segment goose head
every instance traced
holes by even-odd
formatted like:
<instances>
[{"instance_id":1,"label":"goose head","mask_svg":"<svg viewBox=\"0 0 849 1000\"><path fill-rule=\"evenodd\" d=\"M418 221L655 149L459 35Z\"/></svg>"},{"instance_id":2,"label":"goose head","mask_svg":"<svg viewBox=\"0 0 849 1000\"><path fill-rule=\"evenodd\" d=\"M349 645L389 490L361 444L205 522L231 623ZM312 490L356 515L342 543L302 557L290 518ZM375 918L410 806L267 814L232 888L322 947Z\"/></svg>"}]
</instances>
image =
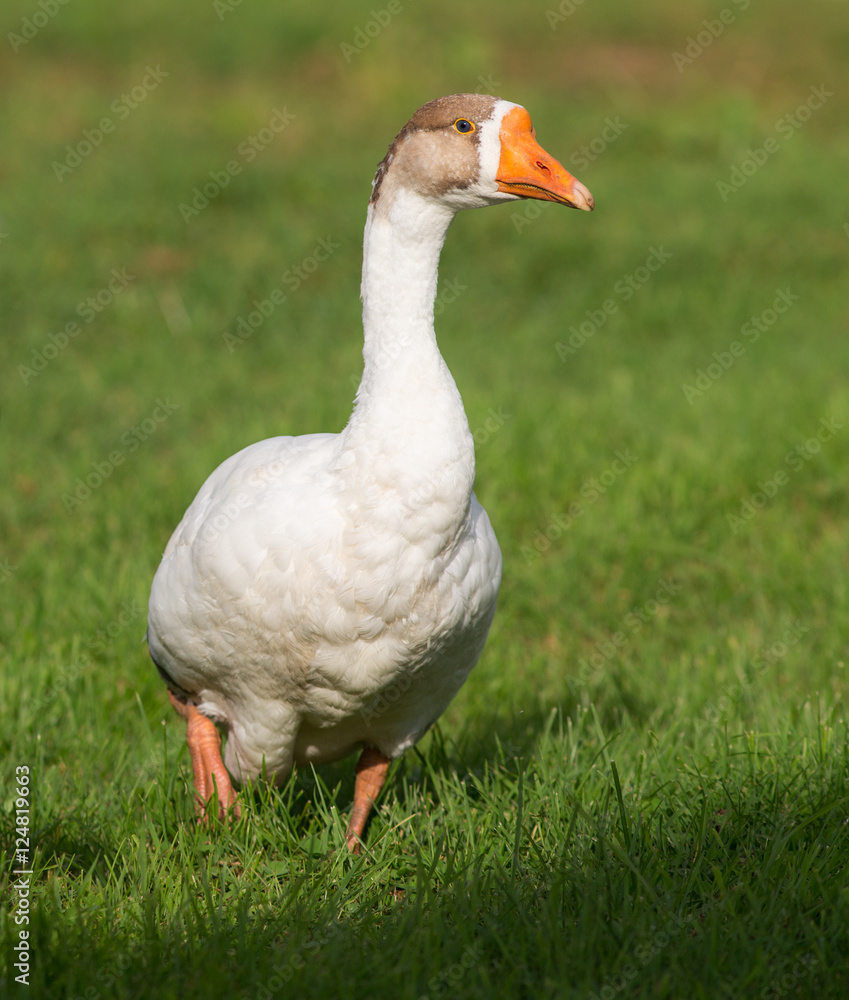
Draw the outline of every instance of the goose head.
<instances>
[{"instance_id":1,"label":"goose head","mask_svg":"<svg viewBox=\"0 0 849 1000\"><path fill-rule=\"evenodd\" d=\"M543 199L590 212L595 205L590 191L537 143L530 116L524 107L484 94L458 94L433 100L420 108L395 137L374 178L370 205L379 213L388 212L402 190L411 192L455 211L522 199Z\"/></svg>"}]
</instances>

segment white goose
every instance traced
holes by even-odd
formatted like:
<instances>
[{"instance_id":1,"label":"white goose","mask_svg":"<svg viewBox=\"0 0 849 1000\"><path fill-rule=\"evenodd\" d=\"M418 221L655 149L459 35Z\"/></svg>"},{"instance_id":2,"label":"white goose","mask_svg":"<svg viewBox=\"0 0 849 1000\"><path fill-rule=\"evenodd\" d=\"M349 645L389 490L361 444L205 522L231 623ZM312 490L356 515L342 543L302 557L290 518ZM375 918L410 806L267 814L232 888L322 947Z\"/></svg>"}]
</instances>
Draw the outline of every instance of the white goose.
<instances>
[{"instance_id":1,"label":"white goose","mask_svg":"<svg viewBox=\"0 0 849 1000\"><path fill-rule=\"evenodd\" d=\"M475 471L473 442L459 393L437 346L433 326L438 260L449 224L457 211L534 197L592 211L591 193L538 145L526 109L490 96L463 94L437 99L419 109L393 141L375 176L365 230L363 276L364 371L352 416L342 433L273 438L251 445L224 462L206 481L169 541L151 589L148 630L149 650L178 713L185 718L200 812L217 791L219 814L239 809L231 779L255 778L264 770L281 783L295 764L329 762L361 749L347 846L358 851L368 813L385 779L389 762L418 740L449 704L480 656L493 617L501 573L501 556L490 521L472 491ZM216 721L227 733L223 763Z\"/></svg>"}]
</instances>

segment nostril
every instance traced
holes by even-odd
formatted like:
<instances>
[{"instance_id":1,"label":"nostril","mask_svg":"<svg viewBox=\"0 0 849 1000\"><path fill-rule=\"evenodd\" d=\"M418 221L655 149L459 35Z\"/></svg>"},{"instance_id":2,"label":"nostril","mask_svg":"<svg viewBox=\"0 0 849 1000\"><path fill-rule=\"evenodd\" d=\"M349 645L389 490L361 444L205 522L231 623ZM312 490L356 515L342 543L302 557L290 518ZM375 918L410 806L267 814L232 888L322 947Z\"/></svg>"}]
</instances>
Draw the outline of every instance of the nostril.
<instances>
[{"instance_id":1,"label":"nostril","mask_svg":"<svg viewBox=\"0 0 849 1000\"><path fill-rule=\"evenodd\" d=\"M538 160L535 165L540 169L546 172L550 172L549 167L543 162Z\"/></svg>"}]
</instances>

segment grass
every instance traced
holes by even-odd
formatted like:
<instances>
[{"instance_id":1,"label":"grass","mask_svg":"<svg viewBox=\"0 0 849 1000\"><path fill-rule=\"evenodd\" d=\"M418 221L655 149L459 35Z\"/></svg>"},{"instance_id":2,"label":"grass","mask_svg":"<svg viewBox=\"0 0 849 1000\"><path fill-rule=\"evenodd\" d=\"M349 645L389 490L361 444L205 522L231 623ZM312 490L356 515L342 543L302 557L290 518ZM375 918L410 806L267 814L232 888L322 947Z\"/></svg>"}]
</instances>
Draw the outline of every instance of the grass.
<instances>
[{"instance_id":1,"label":"grass","mask_svg":"<svg viewBox=\"0 0 849 1000\"><path fill-rule=\"evenodd\" d=\"M586 3L552 29L541 7L411 4L347 63L341 49L372 16L367 4L329 11L247 3L227 9L144 0L120 11L102 2L64 5L28 44L0 55L4 102L2 365L0 693L4 774L0 993L16 995L11 881L16 765L32 768L31 995L74 998L203 996L582 997L844 997L849 980L846 678L849 420L845 204L849 101L840 85L849 37L837 3L751 5L679 74L672 59L718 10L708 5ZM347 419L360 366L358 282L364 205L373 168L406 115L433 95L487 86L530 107L542 144L591 187L599 208L593 216L522 205L460 216L451 230L441 265L440 345L462 392L478 445L477 494L492 516L506 561L499 611L482 661L434 732L396 765L357 860L342 849L354 762L296 773L281 790L258 786L233 828L195 826L183 734L141 640L149 585L168 535L207 474L238 447L274 434L340 429ZM223 337L278 287L288 299L230 352ZM242 169L187 223L178 208L232 160ZM724 201L716 185L773 137L779 149ZM54 166L107 116L115 128L60 181ZM250 159L238 150L278 109L295 117ZM775 129L821 85L835 93L786 137ZM602 135L608 117L627 125L579 171L575 158ZM168 73L122 118L128 95L158 66ZM7 34L38 8L22 1L3 11ZM314 272L307 263L320 239L337 246ZM772 320L767 311L785 289L798 298ZM655 272L641 271L654 249L670 255ZM742 332L752 316L765 328L756 338ZM87 497L77 480L102 478Z\"/></svg>"}]
</instances>

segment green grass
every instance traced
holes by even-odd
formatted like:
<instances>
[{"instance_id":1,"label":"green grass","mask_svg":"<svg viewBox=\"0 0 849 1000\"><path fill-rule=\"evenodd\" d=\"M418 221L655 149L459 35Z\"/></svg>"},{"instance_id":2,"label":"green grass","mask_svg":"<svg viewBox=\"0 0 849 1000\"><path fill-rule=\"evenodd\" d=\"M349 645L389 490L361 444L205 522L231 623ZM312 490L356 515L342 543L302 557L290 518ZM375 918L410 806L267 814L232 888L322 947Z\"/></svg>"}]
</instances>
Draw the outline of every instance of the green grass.
<instances>
[{"instance_id":1,"label":"green grass","mask_svg":"<svg viewBox=\"0 0 849 1000\"><path fill-rule=\"evenodd\" d=\"M751 5L681 74L671 59L722 5L588 2L551 30L544 5L410 3L349 63L340 50L371 17L369 4L329 9L243 2L219 18L212 4L73 2L16 52L4 42L2 127L2 341L0 621L3 784L0 994L55 998L244 997L845 997L847 988L849 801L846 712L849 409L846 281L849 33L840 3ZM529 106L542 144L590 186L599 207L593 216L524 204L458 217L443 254L438 334L478 440L478 488L506 557L499 611L483 659L434 732L398 763L372 820L361 860L342 849L353 784L352 759L244 796L244 818L231 828L195 825L184 736L142 642L148 588L166 540L207 473L238 448L266 436L342 428L360 371L359 278L362 224L371 175L395 131L418 105L439 94L482 87ZM32 770L31 970L29 992L14 983L12 893L16 765ZM223 336L312 254L320 238L340 246L242 343L229 352ZM188 224L178 207L234 158L243 170ZM776 134L779 150L723 202L716 184ZM115 129L60 182L53 167L106 116ZM835 93L786 139L775 125L823 84ZM237 150L278 110L296 117L250 161ZM752 342L740 331L784 290L799 298ZM683 391L738 339L746 349L691 402ZM18 374L72 321L80 330L37 375ZM121 98L158 65L169 74L123 119ZM134 277L86 323L85 300L107 287L113 268ZM581 170L574 159L616 118L628 127ZM571 355L558 348L610 299L616 308ZM40 8L22 0L4 7L4 34ZM99 468L109 475L77 504L76 483ZM672 255L643 283L639 274L654 247Z\"/></svg>"}]
</instances>

